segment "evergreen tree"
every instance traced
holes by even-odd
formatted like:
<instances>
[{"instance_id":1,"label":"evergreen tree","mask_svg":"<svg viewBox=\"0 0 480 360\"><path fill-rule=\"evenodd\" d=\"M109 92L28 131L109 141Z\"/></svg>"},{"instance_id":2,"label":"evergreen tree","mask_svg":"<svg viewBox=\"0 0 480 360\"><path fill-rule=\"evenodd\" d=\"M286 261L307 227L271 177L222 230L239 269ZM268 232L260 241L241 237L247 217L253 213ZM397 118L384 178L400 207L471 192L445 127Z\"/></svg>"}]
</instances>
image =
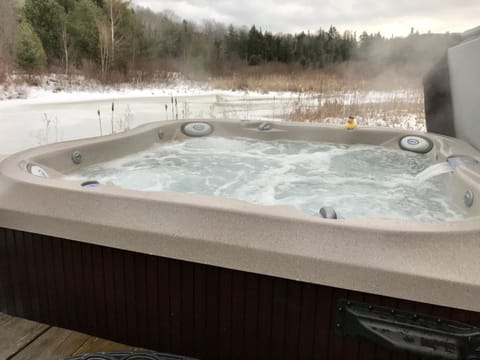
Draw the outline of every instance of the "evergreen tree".
<instances>
[{"instance_id":1,"label":"evergreen tree","mask_svg":"<svg viewBox=\"0 0 480 360\"><path fill-rule=\"evenodd\" d=\"M129 66L133 66L137 54L139 50L139 45L141 41L141 34L142 30L141 25L130 8L125 7L119 18L117 26L116 39L117 52L115 62L116 66L126 72Z\"/></svg>"},{"instance_id":2,"label":"evergreen tree","mask_svg":"<svg viewBox=\"0 0 480 360\"><path fill-rule=\"evenodd\" d=\"M68 31L70 35L73 59L77 65L80 64L83 59L98 60L99 42L97 23L101 15L100 9L90 0L78 0L73 9L68 15Z\"/></svg>"},{"instance_id":3,"label":"evergreen tree","mask_svg":"<svg viewBox=\"0 0 480 360\"><path fill-rule=\"evenodd\" d=\"M18 66L27 71L41 70L46 64L46 55L39 36L35 33L31 25L26 20L22 20L19 26L17 36L13 47L14 61Z\"/></svg>"},{"instance_id":4,"label":"evergreen tree","mask_svg":"<svg viewBox=\"0 0 480 360\"><path fill-rule=\"evenodd\" d=\"M264 39L264 59L268 62L272 61L275 59L274 52L274 38L271 32L265 32Z\"/></svg>"},{"instance_id":5,"label":"evergreen tree","mask_svg":"<svg viewBox=\"0 0 480 360\"><path fill-rule=\"evenodd\" d=\"M250 30L248 34L248 45L247 43L248 59L249 65L259 65L264 58L264 39L262 31L258 31L254 24Z\"/></svg>"},{"instance_id":6,"label":"evergreen tree","mask_svg":"<svg viewBox=\"0 0 480 360\"><path fill-rule=\"evenodd\" d=\"M31 25L33 29L38 35L42 43L50 63L57 59L61 59L63 51L62 40L63 20L64 16L64 10L62 6L54 0L26 0L23 8L25 18Z\"/></svg>"},{"instance_id":7,"label":"evergreen tree","mask_svg":"<svg viewBox=\"0 0 480 360\"><path fill-rule=\"evenodd\" d=\"M0 74L3 66L8 72L8 64L13 63L11 55L15 55L15 63L24 68L38 69L45 65L45 57L49 64L57 65L63 60L66 74L72 66L80 68L85 65L97 67L106 80L110 73L129 75L136 69L140 70L142 78L160 70L193 72L205 74L240 70L244 64L254 65L276 61L287 64L293 63L313 68L318 68L351 60L367 63L366 74L373 75L386 67L410 67L412 72L418 73L429 67L432 61L458 40L454 34L420 34L413 28L409 37L387 39L378 34L361 33L358 41L355 33L346 32L340 34L335 27L313 33L303 32L296 34L274 34L254 27L246 28L227 27L214 22L207 22L202 26L182 20L170 11L158 13L142 8L133 8L130 1L124 0L22 0L24 21L18 26L13 5L21 0L0 0ZM12 44L17 26L21 33L12 52Z\"/></svg>"},{"instance_id":8,"label":"evergreen tree","mask_svg":"<svg viewBox=\"0 0 480 360\"><path fill-rule=\"evenodd\" d=\"M59 5L64 9L65 13L70 13L68 12L72 11L75 6L75 5L78 0L56 0Z\"/></svg>"},{"instance_id":9,"label":"evergreen tree","mask_svg":"<svg viewBox=\"0 0 480 360\"><path fill-rule=\"evenodd\" d=\"M225 56L227 61L231 61L239 57L239 36L233 25L229 25L227 32L225 35L224 41L225 47Z\"/></svg>"},{"instance_id":10,"label":"evergreen tree","mask_svg":"<svg viewBox=\"0 0 480 360\"><path fill-rule=\"evenodd\" d=\"M245 30L240 30L238 34L238 52L240 59L244 60L245 62L248 58L248 32Z\"/></svg>"}]
</instances>

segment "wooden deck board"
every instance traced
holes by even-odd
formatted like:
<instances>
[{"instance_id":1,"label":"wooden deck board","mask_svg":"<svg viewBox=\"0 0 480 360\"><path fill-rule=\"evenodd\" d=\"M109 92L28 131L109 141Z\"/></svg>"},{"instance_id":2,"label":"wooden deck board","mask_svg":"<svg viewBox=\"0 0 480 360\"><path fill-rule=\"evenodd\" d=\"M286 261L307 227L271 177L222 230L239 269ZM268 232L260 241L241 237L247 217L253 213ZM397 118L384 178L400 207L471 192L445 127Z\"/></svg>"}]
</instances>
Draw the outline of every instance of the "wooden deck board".
<instances>
[{"instance_id":1,"label":"wooden deck board","mask_svg":"<svg viewBox=\"0 0 480 360\"><path fill-rule=\"evenodd\" d=\"M11 317L5 314L1 313L0 314L0 327L2 323L7 321L11 320Z\"/></svg>"},{"instance_id":2,"label":"wooden deck board","mask_svg":"<svg viewBox=\"0 0 480 360\"><path fill-rule=\"evenodd\" d=\"M13 317L0 313L0 360L60 360L66 357L80 354L107 351L133 351L140 349L107 340L77 332L43 324L17 317Z\"/></svg>"},{"instance_id":3,"label":"wooden deck board","mask_svg":"<svg viewBox=\"0 0 480 360\"><path fill-rule=\"evenodd\" d=\"M11 359L14 360L27 360L31 359L44 360L60 360L75 353L88 339L87 335L59 328L52 327L36 339L19 353Z\"/></svg>"},{"instance_id":4,"label":"wooden deck board","mask_svg":"<svg viewBox=\"0 0 480 360\"><path fill-rule=\"evenodd\" d=\"M10 319L3 321L0 325L0 359L9 359L20 351L37 338L43 333L48 330L50 326L19 318L11 317Z\"/></svg>"},{"instance_id":5,"label":"wooden deck board","mask_svg":"<svg viewBox=\"0 0 480 360\"><path fill-rule=\"evenodd\" d=\"M138 349L126 345L94 337L89 337L85 343L78 349L72 355L77 355L85 353L103 352L110 351L133 351Z\"/></svg>"}]
</instances>

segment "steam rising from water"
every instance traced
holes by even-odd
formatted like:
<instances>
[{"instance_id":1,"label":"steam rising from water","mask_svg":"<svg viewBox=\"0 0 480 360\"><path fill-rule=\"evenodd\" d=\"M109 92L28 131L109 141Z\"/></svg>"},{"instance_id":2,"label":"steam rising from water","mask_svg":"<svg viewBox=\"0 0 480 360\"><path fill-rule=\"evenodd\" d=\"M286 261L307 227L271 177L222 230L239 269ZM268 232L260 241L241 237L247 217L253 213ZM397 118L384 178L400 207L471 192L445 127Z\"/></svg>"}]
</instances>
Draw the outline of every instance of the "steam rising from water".
<instances>
[{"instance_id":1,"label":"steam rising from water","mask_svg":"<svg viewBox=\"0 0 480 360\"><path fill-rule=\"evenodd\" d=\"M258 141L253 139L208 137L161 144L142 152L108 162L91 166L71 175L68 179L95 179L103 183L110 181L119 186L136 190L186 192L234 198L264 205L290 205L308 214L317 214L322 206L332 206L343 218L370 217L405 219L425 221L457 220L463 218L462 210L448 201L446 185L437 177L419 185L414 176L430 165L428 158L423 155L375 146L330 144L326 143L287 140L271 141Z\"/></svg>"}]
</instances>

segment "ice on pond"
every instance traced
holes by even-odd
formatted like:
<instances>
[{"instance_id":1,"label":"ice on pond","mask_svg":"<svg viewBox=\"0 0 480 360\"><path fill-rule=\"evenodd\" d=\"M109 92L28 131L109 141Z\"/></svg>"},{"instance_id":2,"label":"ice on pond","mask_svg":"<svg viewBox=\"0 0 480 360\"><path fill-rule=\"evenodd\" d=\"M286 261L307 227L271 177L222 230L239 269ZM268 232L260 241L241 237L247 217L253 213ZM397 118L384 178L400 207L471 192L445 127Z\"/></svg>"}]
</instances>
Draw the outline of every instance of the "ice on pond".
<instances>
[{"instance_id":1,"label":"ice on pond","mask_svg":"<svg viewBox=\"0 0 480 360\"><path fill-rule=\"evenodd\" d=\"M163 143L154 146L144 151L111 161L90 166L68 176L69 179L94 179L104 183L110 181L119 186L130 189L146 191L163 191L193 193L233 198L264 205L289 205L309 214L317 214L321 207L330 206L343 218L374 217L426 221L460 220L465 215L462 209L449 201L446 186L440 177L434 178L419 184L415 176L432 164L426 155L419 154L377 146L336 144L308 141L281 140L265 141L243 138L204 137Z\"/></svg>"}]
</instances>

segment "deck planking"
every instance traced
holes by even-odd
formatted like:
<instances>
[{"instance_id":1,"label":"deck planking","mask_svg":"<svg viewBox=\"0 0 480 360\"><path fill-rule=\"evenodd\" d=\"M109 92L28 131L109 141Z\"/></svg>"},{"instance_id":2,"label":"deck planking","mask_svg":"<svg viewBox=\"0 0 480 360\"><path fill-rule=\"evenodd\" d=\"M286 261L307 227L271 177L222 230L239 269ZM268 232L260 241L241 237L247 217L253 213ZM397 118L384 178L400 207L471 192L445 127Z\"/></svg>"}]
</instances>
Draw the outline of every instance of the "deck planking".
<instances>
[{"instance_id":1,"label":"deck planking","mask_svg":"<svg viewBox=\"0 0 480 360\"><path fill-rule=\"evenodd\" d=\"M139 349L126 345L95 337L74 331L51 326L44 324L17 317L10 316L0 313L0 360L60 360L69 356L95 352L110 351L133 351Z\"/></svg>"}]
</instances>

